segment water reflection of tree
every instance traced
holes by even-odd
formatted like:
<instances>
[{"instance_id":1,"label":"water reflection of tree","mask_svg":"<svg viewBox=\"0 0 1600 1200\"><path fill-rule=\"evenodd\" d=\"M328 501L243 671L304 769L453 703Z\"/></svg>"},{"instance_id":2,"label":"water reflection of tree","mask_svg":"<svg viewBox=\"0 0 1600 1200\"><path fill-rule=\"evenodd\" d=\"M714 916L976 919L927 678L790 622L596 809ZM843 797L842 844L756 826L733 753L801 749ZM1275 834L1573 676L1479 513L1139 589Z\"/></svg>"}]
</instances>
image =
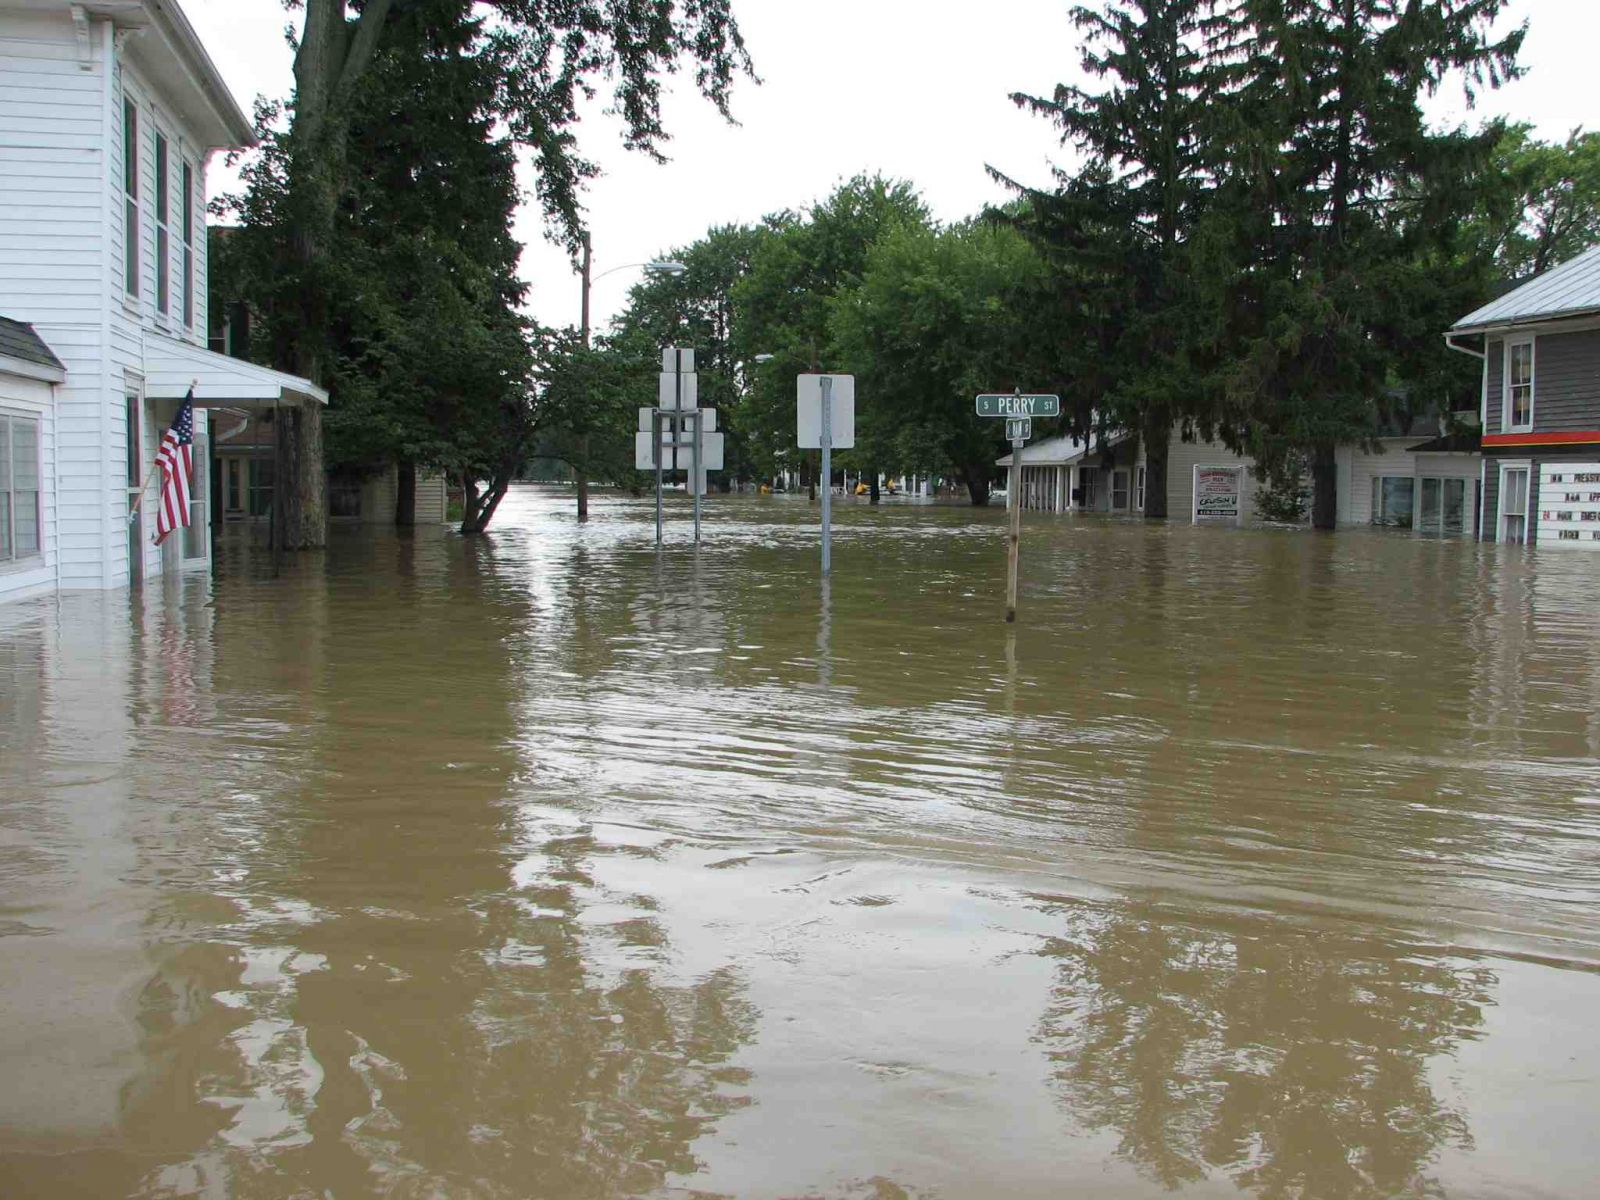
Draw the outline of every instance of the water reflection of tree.
<instances>
[{"instance_id":1,"label":"water reflection of tree","mask_svg":"<svg viewBox=\"0 0 1600 1200\"><path fill-rule=\"evenodd\" d=\"M1150 903L1104 910L1068 909L1072 929L1044 951L1060 960L1059 976L1040 1030L1063 1100L1084 1126L1119 1134L1118 1153L1165 1186L1176 1187L1218 1171L1265 1197L1354 1198L1432 1193L1425 1170L1441 1148L1471 1143L1465 1117L1433 1094L1427 1062L1477 1034L1494 976L1370 933L1326 925L1297 926L1263 916L1188 920Z\"/></svg>"},{"instance_id":2,"label":"water reflection of tree","mask_svg":"<svg viewBox=\"0 0 1600 1200\"><path fill-rule=\"evenodd\" d=\"M194 831L193 853L212 858L218 868L152 918L150 954L158 966L142 999L145 1071L125 1097L124 1126L158 1162L143 1177L147 1195L205 1191L239 1196L417 1194L601 1197L659 1188L670 1171L693 1171L692 1141L742 1095L729 1059L754 1024L737 975L725 969L691 979L671 978L664 932L644 898L610 893L594 880L599 848L578 819L544 844L528 843L523 813L529 764L519 755L519 712L544 663L513 651L529 645L527 589L483 547L444 542L415 551L407 603L397 603L373 555L368 579L341 572L283 598L275 620L243 616L217 630L218 691L238 695L263 676L313 675L285 704L281 772L254 769L255 796Z\"/></svg>"}]
</instances>

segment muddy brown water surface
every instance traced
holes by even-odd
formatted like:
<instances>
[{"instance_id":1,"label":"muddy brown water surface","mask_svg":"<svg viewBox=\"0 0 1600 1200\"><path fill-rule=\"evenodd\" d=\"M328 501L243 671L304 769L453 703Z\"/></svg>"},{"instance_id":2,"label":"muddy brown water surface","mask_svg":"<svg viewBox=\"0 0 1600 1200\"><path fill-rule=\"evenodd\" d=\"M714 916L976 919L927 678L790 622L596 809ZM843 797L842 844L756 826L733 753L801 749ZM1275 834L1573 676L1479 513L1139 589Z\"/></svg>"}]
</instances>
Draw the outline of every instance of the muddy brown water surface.
<instances>
[{"instance_id":1,"label":"muddy brown water surface","mask_svg":"<svg viewBox=\"0 0 1600 1200\"><path fill-rule=\"evenodd\" d=\"M1592 1197L1600 1161L1600 554L1526 552L1363 533L1250 532L1028 515L1020 625L1001 623L1004 513L927 506L840 504L832 585L819 587L814 508L794 499L714 498L697 552L678 499L658 558L648 503L605 499L581 528L566 496L518 490L489 539L347 531L273 580L232 534L213 581L0 606L0 1195L7 1197L1198 1197Z\"/></svg>"}]
</instances>

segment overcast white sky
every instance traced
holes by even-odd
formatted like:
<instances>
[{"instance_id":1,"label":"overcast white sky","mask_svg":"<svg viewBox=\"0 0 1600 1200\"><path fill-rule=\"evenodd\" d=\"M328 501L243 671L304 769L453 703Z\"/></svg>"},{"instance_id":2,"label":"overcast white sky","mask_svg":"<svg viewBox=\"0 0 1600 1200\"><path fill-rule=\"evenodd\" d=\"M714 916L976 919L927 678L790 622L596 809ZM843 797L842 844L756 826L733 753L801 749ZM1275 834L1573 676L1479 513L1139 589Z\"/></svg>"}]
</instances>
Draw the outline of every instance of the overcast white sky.
<instances>
[{"instance_id":1,"label":"overcast white sky","mask_svg":"<svg viewBox=\"0 0 1600 1200\"><path fill-rule=\"evenodd\" d=\"M1047 123L1016 108L1007 98L1012 91L1044 92L1077 72L1078 50L1064 0L736 0L735 9L762 84L741 83L732 99L737 126L728 126L683 78L665 103L671 162L661 167L621 148L617 125L596 109L578 131L583 148L605 170L587 194L596 275L692 242L713 224L754 221L768 212L805 206L857 171L874 171L912 181L941 220L963 218L1003 195L984 172L986 162L1017 178L1042 182L1062 150ZM1521 62L1529 71L1522 81L1482 98L1470 119L1500 114L1532 122L1544 138L1562 137L1574 127L1600 128L1600 97L1594 51L1600 44L1600 0L1512 0L1503 23L1530 22ZM290 18L278 0L181 0L184 9L246 112L255 96L286 97L292 85L290 54L282 34ZM530 208L517 225L534 316L548 325L577 324L580 288L565 252L545 241L540 214ZM597 328L621 307L638 272L625 268L595 282L592 295ZM1468 118L1455 89L1434 107L1442 117ZM210 173L213 193L229 181L219 157Z\"/></svg>"}]
</instances>

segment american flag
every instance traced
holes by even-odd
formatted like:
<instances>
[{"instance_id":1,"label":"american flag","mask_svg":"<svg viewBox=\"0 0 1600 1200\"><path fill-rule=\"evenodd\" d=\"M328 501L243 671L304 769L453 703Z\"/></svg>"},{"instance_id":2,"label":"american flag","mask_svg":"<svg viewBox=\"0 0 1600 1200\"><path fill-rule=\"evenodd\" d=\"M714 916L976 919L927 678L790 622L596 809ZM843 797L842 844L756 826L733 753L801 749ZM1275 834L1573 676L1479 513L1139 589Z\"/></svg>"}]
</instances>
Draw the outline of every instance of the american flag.
<instances>
[{"instance_id":1,"label":"american flag","mask_svg":"<svg viewBox=\"0 0 1600 1200\"><path fill-rule=\"evenodd\" d=\"M156 457L162 475L154 543L159 546L178 524L187 528L191 523L190 483L193 469L192 453L193 431L193 390L192 386L169 428L163 436Z\"/></svg>"}]
</instances>

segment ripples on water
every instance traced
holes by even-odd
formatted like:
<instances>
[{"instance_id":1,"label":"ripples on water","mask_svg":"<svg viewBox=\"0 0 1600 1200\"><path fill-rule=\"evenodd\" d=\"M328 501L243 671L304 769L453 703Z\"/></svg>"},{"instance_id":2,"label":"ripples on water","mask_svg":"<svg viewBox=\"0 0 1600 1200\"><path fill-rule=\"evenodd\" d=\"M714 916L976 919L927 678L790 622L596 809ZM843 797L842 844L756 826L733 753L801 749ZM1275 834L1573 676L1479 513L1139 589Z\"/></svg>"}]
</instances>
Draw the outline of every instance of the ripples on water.
<instances>
[{"instance_id":1,"label":"ripples on water","mask_svg":"<svg viewBox=\"0 0 1600 1200\"><path fill-rule=\"evenodd\" d=\"M799 500L714 498L698 550L676 508L658 557L647 503L609 500L580 528L563 497L527 490L509 498L492 538L336 532L329 550L272 576L245 536L229 535L214 582L0 607L0 1064L0 1194L173 1196L1143 1196L1585 1195L1592 1182L1600 880L1600 556L1512 551L1352 532L1330 537L1028 516L1019 627L1002 625L1003 513L915 505L839 506L833 581L819 587L814 510Z\"/></svg>"}]
</instances>

